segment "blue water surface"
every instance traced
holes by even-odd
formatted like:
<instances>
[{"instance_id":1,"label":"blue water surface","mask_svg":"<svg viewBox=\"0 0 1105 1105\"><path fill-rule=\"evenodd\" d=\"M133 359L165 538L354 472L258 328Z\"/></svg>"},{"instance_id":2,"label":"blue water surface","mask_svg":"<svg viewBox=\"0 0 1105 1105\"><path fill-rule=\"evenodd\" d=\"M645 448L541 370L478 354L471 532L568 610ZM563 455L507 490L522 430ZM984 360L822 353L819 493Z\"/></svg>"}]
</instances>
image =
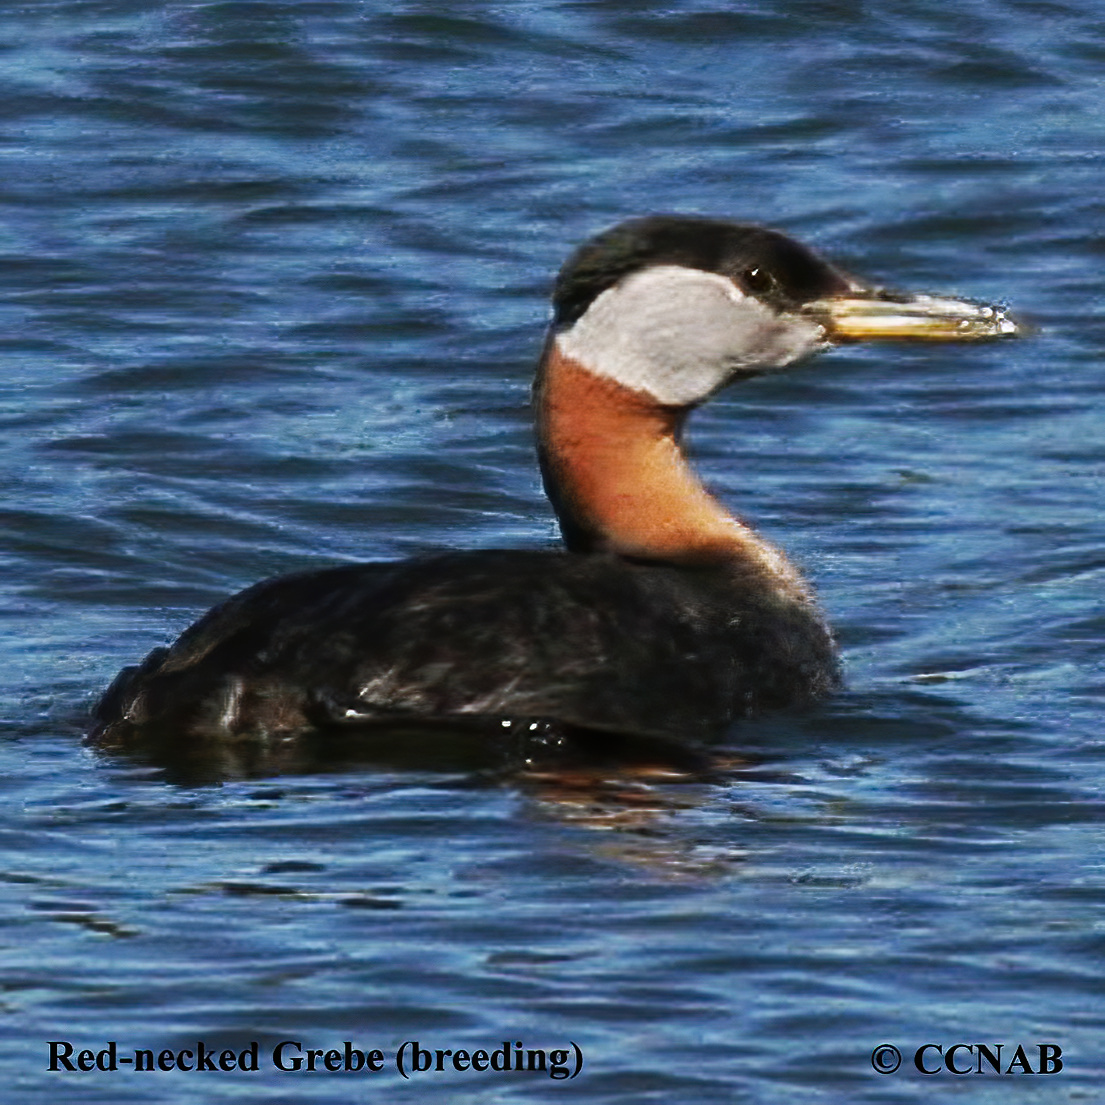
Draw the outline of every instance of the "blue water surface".
<instances>
[{"instance_id":1,"label":"blue water surface","mask_svg":"<svg viewBox=\"0 0 1105 1105\"><path fill-rule=\"evenodd\" d=\"M1105 1066L1105 741L1102 737L1105 400L1105 6L1041 0L844 0L419 2L39 0L5 6L0 54L0 598L2 1022L0 1072L6 1102L179 1103L378 1101L884 1103L1096 1100ZM657 210L726 215L782 227L859 274L887 285L1009 303L1038 327L1031 339L982 347L852 347L727 393L693 418L688 441L710 486L806 567L839 631L849 689L819 711L742 725L725 743L728 770L706 780L505 776L442 753L405 762L195 763L105 754L81 743L88 708L114 675L228 593L277 572L454 547L545 547L557 536L532 457L527 397L553 273L576 242L624 217ZM259 1045L260 1071L49 1072L49 1040L121 1054ZM430 1049L581 1048L580 1076L451 1069L401 1078L394 1052L410 1040ZM919 1073L916 1048L961 1043L1015 1046L1060 1045L1064 1069L1049 1075ZM384 1052L380 1073L278 1072L270 1053L281 1040ZM905 1056L896 1074L876 1073L871 1051L889 1042Z\"/></svg>"}]
</instances>

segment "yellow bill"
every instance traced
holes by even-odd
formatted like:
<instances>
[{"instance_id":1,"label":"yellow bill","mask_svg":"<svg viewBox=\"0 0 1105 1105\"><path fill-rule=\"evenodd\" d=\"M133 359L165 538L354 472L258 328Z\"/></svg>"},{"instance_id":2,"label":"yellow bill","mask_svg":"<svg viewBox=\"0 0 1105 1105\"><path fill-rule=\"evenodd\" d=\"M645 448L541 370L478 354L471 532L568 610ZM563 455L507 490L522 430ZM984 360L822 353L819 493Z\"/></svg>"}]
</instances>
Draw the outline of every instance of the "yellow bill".
<instances>
[{"instance_id":1,"label":"yellow bill","mask_svg":"<svg viewBox=\"0 0 1105 1105\"><path fill-rule=\"evenodd\" d=\"M839 342L873 340L966 341L986 340L1023 335L1025 327L1009 316L1004 308L927 295L899 296L881 292L869 294L826 298L805 304L805 310L814 315L826 329L830 340Z\"/></svg>"}]
</instances>

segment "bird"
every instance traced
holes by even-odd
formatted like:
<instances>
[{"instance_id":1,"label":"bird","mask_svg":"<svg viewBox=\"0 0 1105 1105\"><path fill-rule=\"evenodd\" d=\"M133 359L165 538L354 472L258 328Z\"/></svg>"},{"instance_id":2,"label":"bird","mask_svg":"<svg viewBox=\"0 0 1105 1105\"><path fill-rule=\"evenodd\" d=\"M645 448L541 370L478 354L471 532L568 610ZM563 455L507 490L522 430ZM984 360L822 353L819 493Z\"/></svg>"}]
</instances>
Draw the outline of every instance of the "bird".
<instances>
[{"instance_id":1,"label":"bird","mask_svg":"<svg viewBox=\"0 0 1105 1105\"><path fill-rule=\"evenodd\" d=\"M855 278L779 230L728 219L675 214L634 217L588 239L572 253L553 282L551 322L532 392L539 466L563 538L561 548L439 551L403 561L354 564L300 572L259 582L211 609L174 641L121 671L93 709L92 741L118 744L151 733L198 741L291 740L307 732L371 733L406 722L471 722L486 726L698 742L716 740L739 720L767 710L813 704L838 688L842 675L833 634L810 585L793 563L702 486L681 446L687 417L726 385L786 367L837 344L866 340L969 341L1014 336L1023 329L1004 309L951 298L896 293Z\"/></svg>"}]
</instances>

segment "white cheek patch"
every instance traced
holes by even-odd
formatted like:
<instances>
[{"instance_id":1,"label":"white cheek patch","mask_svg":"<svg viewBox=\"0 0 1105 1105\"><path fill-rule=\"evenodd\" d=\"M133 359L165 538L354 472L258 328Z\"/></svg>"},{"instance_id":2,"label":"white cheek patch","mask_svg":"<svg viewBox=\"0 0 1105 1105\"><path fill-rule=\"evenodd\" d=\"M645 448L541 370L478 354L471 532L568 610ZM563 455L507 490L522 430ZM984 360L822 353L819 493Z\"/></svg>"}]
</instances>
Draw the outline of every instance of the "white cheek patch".
<instances>
[{"instance_id":1,"label":"white cheek patch","mask_svg":"<svg viewBox=\"0 0 1105 1105\"><path fill-rule=\"evenodd\" d=\"M585 314L557 338L561 352L591 371L648 394L664 405L686 405L701 401L741 371L779 368L826 345L824 330L812 320L778 314L740 290L732 281L718 274L672 265L643 269L597 296Z\"/></svg>"}]
</instances>

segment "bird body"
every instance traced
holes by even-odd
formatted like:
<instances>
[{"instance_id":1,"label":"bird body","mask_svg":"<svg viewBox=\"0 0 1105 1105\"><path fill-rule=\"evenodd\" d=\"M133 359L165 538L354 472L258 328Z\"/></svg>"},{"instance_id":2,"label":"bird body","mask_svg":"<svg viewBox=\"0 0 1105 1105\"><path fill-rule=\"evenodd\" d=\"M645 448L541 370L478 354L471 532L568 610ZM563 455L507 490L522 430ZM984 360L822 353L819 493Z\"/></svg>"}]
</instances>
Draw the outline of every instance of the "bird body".
<instances>
[{"instance_id":1,"label":"bird body","mask_svg":"<svg viewBox=\"0 0 1105 1105\"><path fill-rule=\"evenodd\" d=\"M127 725L151 725L208 736L250 735L420 719L459 718L563 723L574 727L700 740L712 736L737 716L818 698L836 685L836 662L830 633L811 602L782 597L763 586L762 575L728 566L691 568L628 562L606 555L578 556L564 551L484 550L441 554L388 565L355 565L287 576L260 583L212 610L167 650L157 650L138 669L127 669L101 702L101 715L127 714Z\"/></svg>"}]
</instances>

